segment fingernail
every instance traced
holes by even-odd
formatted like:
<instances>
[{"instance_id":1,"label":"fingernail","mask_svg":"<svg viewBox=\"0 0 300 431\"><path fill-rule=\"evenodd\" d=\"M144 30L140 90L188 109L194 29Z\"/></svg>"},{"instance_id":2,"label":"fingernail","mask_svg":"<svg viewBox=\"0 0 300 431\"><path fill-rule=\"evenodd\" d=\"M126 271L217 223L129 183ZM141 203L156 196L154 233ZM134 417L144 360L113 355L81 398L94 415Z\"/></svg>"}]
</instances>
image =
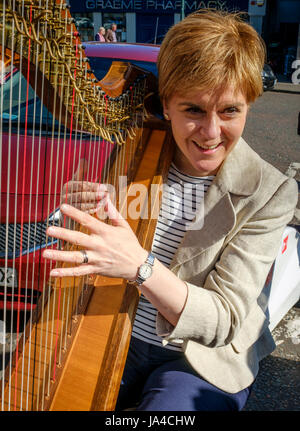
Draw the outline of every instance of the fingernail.
<instances>
[{"instance_id":1,"label":"fingernail","mask_svg":"<svg viewBox=\"0 0 300 431\"><path fill-rule=\"evenodd\" d=\"M63 203L60 208L62 212L63 210L63 212L66 211L67 211L70 206L68 204L64 203Z\"/></svg>"}]
</instances>

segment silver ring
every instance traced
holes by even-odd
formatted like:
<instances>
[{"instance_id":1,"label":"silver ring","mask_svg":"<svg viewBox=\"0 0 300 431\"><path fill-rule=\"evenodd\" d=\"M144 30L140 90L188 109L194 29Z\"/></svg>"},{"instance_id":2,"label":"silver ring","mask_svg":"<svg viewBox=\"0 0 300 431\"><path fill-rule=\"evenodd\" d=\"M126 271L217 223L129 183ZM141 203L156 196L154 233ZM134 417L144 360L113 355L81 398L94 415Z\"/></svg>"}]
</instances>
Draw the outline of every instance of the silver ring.
<instances>
[{"instance_id":1,"label":"silver ring","mask_svg":"<svg viewBox=\"0 0 300 431\"><path fill-rule=\"evenodd\" d=\"M80 250L81 254L82 252L83 258L83 262L81 263L86 264L88 263L88 259L87 252L84 250Z\"/></svg>"}]
</instances>

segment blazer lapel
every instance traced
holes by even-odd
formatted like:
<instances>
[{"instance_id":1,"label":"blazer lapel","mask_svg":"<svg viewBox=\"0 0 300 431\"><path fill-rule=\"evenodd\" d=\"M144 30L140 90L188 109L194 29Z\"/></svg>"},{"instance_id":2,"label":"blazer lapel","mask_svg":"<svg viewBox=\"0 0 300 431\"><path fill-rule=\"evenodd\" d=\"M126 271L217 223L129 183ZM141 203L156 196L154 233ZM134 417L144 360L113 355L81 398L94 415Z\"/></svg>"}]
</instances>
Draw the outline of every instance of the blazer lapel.
<instances>
[{"instance_id":1,"label":"blazer lapel","mask_svg":"<svg viewBox=\"0 0 300 431\"><path fill-rule=\"evenodd\" d=\"M199 255L225 237L232 229L236 222L236 212L232 200L232 195L248 196L256 192L261 180L261 165L259 161L259 157L246 143L241 137L239 141L226 159L208 190L203 201L203 206L198 211L194 222L186 232L180 246L175 254L170 266L170 269L174 270L179 266Z\"/></svg>"}]
</instances>

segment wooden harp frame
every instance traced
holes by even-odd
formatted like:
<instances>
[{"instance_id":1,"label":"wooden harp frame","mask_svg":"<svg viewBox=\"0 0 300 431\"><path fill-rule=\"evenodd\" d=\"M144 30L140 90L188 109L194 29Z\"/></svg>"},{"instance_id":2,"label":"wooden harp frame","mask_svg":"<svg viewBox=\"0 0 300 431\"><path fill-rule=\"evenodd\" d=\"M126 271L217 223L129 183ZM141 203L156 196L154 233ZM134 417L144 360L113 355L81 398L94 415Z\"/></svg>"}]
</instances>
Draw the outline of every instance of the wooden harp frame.
<instances>
[{"instance_id":1,"label":"wooden harp frame","mask_svg":"<svg viewBox=\"0 0 300 431\"><path fill-rule=\"evenodd\" d=\"M100 83L95 77L81 54L80 61L84 68L75 67L78 61L79 39L73 21L65 4L61 0L19 1L3 1L0 9L2 20L2 65L13 58L14 64L23 74L27 73L28 81L36 90L40 98L55 118L60 115L60 119L69 129L76 124L85 124L86 132L98 134L103 140L114 143L114 150L102 171L107 172L106 181L112 180L118 168L119 160L127 160L126 173L128 180L121 205L126 202L128 207L135 197L134 189L136 184L142 184L147 192L139 201L141 212L148 215L142 218L127 218L143 247L150 249L157 219L162 188L172 157L173 144L168 128L165 123L146 112L143 100L147 99L147 107L151 105L151 97L155 96L155 83L151 75L145 80L145 72L124 63L115 62L107 75ZM9 365L5 370L2 380L1 405L3 410L114 410L129 345L132 324L139 298L138 290L123 280L98 276L96 277L66 278L62 281L48 281L30 320L19 339ZM44 47L68 75L69 87L73 89L67 98L57 77L58 67L51 70L50 66L42 72L39 65ZM72 303L62 319L61 312L65 296L72 292ZM126 105L120 95L131 96L131 102ZM43 73L43 89L35 84ZM47 30L47 34L36 30L39 23ZM35 43L39 49L38 54L29 51ZM4 30L7 20L14 31ZM128 92L128 88L136 85L135 94ZM40 358L39 365L36 365L36 358ZM61 56L61 48L67 56ZM22 400L26 390L26 401ZM76 48L71 44L76 40ZM61 111L62 103L66 109ZM110 107L108 102L113 99Z\"/></svg>"}]
</instances>

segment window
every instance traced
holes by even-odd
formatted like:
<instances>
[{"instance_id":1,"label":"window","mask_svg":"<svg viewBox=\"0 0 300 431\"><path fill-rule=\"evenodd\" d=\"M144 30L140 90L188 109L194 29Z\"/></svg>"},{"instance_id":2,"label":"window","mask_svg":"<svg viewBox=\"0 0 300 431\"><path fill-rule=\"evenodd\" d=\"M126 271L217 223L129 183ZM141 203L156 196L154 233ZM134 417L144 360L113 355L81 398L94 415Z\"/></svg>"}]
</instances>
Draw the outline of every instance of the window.
<instances>
[{"instance_id":1,"label":"window","mask_svg":"<svg viewBox=\"0 0 300 431\"><path fill-rule=\"evenodd\" d=\"M75 20L75 25L77 29L80 34L81 41L83 41L94 40L95 32L93 20L93 14L91 13L73 13L72 16Z\"/></svg>"},{"instance_id":2,"label":"window","mask_svg":"<svg viewBox=\"0 0 300 431\"><path fill-rule=\"evenodd\" d=\"M102 80L107 73L111 65L112 61L120 61L129 62L141 68L151 72L156 76L157 76L157 68L155 63L143 61L132 60L112 58L94 57L89 57L91 67L94 72L94 73L98 80Z\"/></svg>"},{"instance_id":3,"label":"window","mask_svg":"<svg viewBox=\"0 0 300 431\"><path fill-rule=\"evenodd\" d=\"M35 128L37 131L45 129L47 125L52 125L53 116L41 102L41 100L23 75L16 66L11 65L2 71L2 77L0 86L2 105L0 113L4 131L7 126L10 122L12 127L24 127L27 114L27 124L28 130ZM55 123L57 127L57 122L55 119Z\"/></svg>"}]
</instances>

